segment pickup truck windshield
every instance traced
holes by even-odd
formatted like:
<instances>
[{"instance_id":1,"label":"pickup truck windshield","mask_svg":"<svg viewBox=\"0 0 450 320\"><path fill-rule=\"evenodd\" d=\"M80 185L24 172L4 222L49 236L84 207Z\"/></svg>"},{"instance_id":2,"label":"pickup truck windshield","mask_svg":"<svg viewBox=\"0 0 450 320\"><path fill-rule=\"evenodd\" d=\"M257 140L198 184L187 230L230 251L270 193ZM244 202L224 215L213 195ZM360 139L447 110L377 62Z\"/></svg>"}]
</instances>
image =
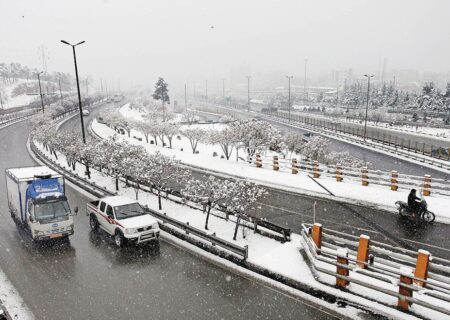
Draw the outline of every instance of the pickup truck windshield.
<instances>
[{"instance_id":1,"label":"pickup truck windshield","mask_svg":"<svg viewBox=\"0 0 450 320\"><path fill-rule=\"evenodd\" d=\"M145 213L141 206L137 203L131 203L133 204L129 204L115 207L115 211L116 219L121 220L119 219L124 219L137 216L144 215Z\"/></svg>"},{"instance_id":2,"label":"pickup truck windshield","mask_svg":"<svg viewBox=\"0 0 450 320\"><path fill-rule=\"evenodd\" d=\"M70 213L70 208L66 200L56 200L49 202L44 202L36 203L34 210L35 217L38 221L47 220L53 220L55 219L60 220L64 220Z\"/></svg>"}]
</instances>

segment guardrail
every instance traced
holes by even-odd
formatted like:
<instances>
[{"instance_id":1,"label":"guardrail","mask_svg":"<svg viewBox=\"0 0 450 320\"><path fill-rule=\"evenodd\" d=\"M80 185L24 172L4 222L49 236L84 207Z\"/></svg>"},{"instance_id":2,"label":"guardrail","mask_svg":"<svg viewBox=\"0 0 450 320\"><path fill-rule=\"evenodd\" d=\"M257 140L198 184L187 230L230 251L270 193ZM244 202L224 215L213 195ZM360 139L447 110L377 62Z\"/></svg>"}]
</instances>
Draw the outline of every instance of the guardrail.
<instances>
[{"instance_id":1,"label":"guardrail","mask_svg":"<svg viewBox=\"0 0 450 320\"><path fill-rule=\"evenodd\" d=\"M156 211L146 208L148 212L159 219L164 223L168 223L184 231L188 234L190 233L202 239L212 243L213 245L217 245L233 253L241 256L244 260L248 258L248 247L247 245L243 247L230 242L220 238L216 237L215 233L209 233L191 226L188 222L184 223L177 220L168 216L164 213L160 213Z\"/></svg>"},{"instance_id":2,"label":"guardrail","mask_svg":"<svg viewBox=\"0 0 450 320\"><path fill-rule=\"evenodd\" d=\"M432 257L428 251L421 250L417 252L392 246L371 240L369 236L363 235L358 237L323 228L321 224L317 223L313 225L304 224L301 233L303 246L307 256L311 263L311 267L316 279L328 285L322 278L321 274L336 277L336 287L367 297L367 291L373 290L384 295L397 298L397 307L402 310L408 311L411 304L416 304L446 315L450 315L450 261L436 257ZM364 288L364 294L348 287L351 282ZM380 303L386 303L385 299L379 297Z\"/></svg>"},{"instance_id":3,"label":"guardrail","mask_svg":"<svg viewBox=\"0 0 450 320\"><path fill-rule=\"evenodd\" d=\"M361 183L364 187L373 184L389 187L393 191L400 189L410 190L413 187L424 190L424 195L429 195L433 193L446 196L450 196L450 183L447 179L437 178L432 178L429 174L422 177L402 174L394 170L389 172L378 170L371 170L366 167L358 168L347 167L342 165L326 165L315 161L298 158L286 158L276 155L272 156L262 155L258 153L253 156L246 159L245 162L259 168L269 169L275 171L289 172L293 174L297 174L302 171L313 174L316 179L324 176L332 178L339 182L351 181Z\"/></svg>"}]
</instances>

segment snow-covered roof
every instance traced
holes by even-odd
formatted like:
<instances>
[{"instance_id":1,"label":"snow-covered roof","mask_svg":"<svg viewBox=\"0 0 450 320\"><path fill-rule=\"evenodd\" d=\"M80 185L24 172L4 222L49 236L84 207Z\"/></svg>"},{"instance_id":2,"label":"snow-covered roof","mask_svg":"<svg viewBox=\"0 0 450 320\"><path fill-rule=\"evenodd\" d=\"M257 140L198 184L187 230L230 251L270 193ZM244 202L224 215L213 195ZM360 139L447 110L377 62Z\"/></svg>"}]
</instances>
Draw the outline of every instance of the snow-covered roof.
<instances>
[{"instance_id":1,"label":"snow-covered roof","mask_svg":"<svg viewBox=\"0 0 450 320\"><path fill-rule=\"evenodd\" d=\"M112 196L108 197L105 197L100 200L114 207L119 206L125 205L133 203L136 203L137 201L131 199L124 196Z\"/></svg>"},{"instance_id":2,"label":"snow-covered roof","mask_svg":"<svg viewBox=\"0 0 450 320\"><path fill-rule=\"evenodd\" d=\"M33 167L29 167L15 168L7 169L10 173L12 175L17 179L20 180L30 180L34 179L36 175L51 175L51 177L62 177L62 175L61 175L55 171L45 166L37 166Z\"/></svg>"}]
</instances>

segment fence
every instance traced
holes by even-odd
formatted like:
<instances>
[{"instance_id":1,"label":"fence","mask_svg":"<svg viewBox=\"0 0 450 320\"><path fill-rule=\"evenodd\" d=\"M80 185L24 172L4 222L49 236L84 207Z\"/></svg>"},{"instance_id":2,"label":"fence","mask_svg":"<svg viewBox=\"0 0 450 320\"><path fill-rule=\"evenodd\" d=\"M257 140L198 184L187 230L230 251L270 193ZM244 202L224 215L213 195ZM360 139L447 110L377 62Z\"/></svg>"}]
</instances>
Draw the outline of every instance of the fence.
<instances>
[{"instance_id":1,"label":"fence","mask_svg":"<svg viewBox=\"0 0 450 320\"><path fill-rule=\"evenodd\" d=\"M335 165L327 165L314 161L294 158L286 159L282 157L257 154L253 157L247 157L246 162L259 168L263 168L275 171L289 172L296 175L300 172L305 172L314 176L314 178L329 177L334 179L339 182L351 181L361 183L361 185L366 186L373 184L384 186L394 191L401 189L410 189L414 187L418 189L422 189L424 195L428 196L432 193L446 196L450 196L450 185L448 180L439 178L432 178L429 174L422 177L418 176L400 174L399 172L394 170L390 172L375 170L371 170L366 167L358 168L347 167L339 164Z\"/></svg>"},{"instance_id":2,"label":"fence","mask_svg":"<svg viewBox=\"0 0 450 320\"><path fill-rule=\"evenodd\" d=\"M450 316L450 261L436 257L432 257L428 251L420 250L416 252L392 246L372 240L367 235L354 236L323 228L321 224L316 223L312 225L304 224L301 233L303 246L317 280L329 284L330 279L335 278L335 286L363 296L376 297L378 301L387 304L392 304L390 297L397 298L397 308L407 311L412 303ZM362 291L348 285L352 283L362 287ZM328 282L323 279L329 277ZM369 293L374 290L376 294Z\"/></svg>"},{"instance_id":3,"label":"fence","mask_svg":"<svg viewBox=\"0 0 450 320\"><path fill-rule=\"evenodd\" d=\"M396 133L389 134L368 128L366 132L366 137L367 139L384 145L391 146L410 152L428 156L433 158L450 161L450 148L445 148L428 143L415 141L411 139L400 138ZM349 124L344 124L327 119L318 118L291 113L290 119L293 121L300 122L316 128L322 128L326 130L360 137L364 137L364 128L359 128ZM289 114L286 112L274 111L266 111L263 113L283 119L289 119Z\"/></svg>"}]
</instances>

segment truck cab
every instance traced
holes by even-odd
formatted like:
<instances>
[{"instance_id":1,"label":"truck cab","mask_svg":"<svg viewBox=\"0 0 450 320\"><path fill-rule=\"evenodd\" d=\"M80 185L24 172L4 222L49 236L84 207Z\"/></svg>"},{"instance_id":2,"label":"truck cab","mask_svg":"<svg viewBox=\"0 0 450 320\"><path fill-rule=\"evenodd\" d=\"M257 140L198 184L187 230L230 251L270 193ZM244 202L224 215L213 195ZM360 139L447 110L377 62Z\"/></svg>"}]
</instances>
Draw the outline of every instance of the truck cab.
<instances>
[{"instance_id":1,"label":"truck cab","mask_svg":"<svg viewBox=\"0 0 450 320\"><path fill-rule=\"evenodd\" d=\"M56 172L46 167L28 167L24 168L15 168L6 170L6 178L8 205L10 210L11 216L17 224L29 230L32 238L36 241L68 237L74 233L73 219L73 215L65 195L64 181L64 177ZM75 214L79 209L75 208Z\"/></svg>"},{"instance_id":2,"label":"truck cab","mask_svg":"<svg viewBox=\"0 0 450 320\"><path fill-rule=\"evenodd\" d=\"M110 235L114 237L114 242L118 247L122 247L129 243L136 244L151 242L159 243L159 235L160 231L158 222L136 201L122 196L111 196L92 201L88 203L86 212L89 217L91 230L95 232L100 228Z\"/></svg>"}]
</instances>

